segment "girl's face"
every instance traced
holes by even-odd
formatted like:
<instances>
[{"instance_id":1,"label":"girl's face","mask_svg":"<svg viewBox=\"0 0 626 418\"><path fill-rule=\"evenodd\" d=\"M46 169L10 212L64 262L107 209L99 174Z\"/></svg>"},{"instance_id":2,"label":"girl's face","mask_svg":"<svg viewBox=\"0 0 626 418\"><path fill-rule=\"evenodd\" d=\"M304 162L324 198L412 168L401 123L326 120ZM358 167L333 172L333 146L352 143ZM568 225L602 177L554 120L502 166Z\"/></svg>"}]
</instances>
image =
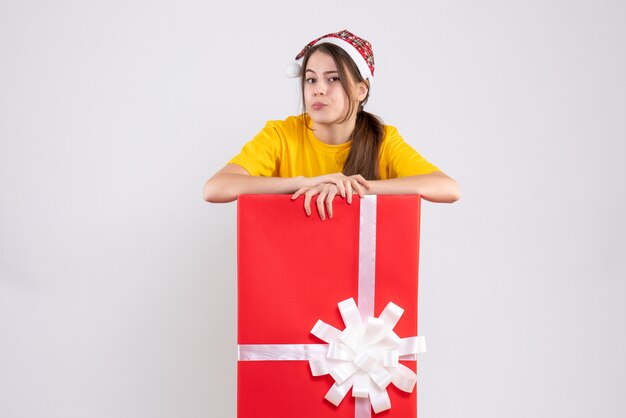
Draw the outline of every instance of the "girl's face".
<instances>
[{"instance_id":1,"label":"girl's face","mask_svg":"<svg viewBox=\"0 0 626 418\"><path fill-rule=\"evenodd\" d=\"M312 121L317 124L330 125L339 123L345 119L349 108L349 99L340 82L336 64L330 55L320 51L316 51L309 58L305 72L305 82L304 93L305 109ZM358 91L358 87L353 80L349 80L349 85L355 89L353 96L359 100L363 100ZM349 121L356 115L352 115L347 121Z\"/></svg>"}]
</instances>

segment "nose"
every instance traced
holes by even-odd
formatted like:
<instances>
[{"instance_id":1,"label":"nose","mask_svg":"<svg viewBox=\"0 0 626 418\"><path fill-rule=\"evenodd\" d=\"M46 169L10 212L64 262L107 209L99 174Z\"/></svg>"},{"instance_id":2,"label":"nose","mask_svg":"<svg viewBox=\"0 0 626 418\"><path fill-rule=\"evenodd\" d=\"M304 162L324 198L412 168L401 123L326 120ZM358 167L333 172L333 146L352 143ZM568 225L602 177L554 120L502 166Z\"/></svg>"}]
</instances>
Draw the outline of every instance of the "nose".
<instances>
[{"instance_id":1,"label":"nose","mask_svg":"<svg viewBox=\"0 0 626 418\"><path fill-rule=\"evenodd\" d=\"M318 96L319 95L324 95L326 90L326 87L323 82L319 81L316 83L315 84L314 95Z\"/></svg>"}]
</instances>

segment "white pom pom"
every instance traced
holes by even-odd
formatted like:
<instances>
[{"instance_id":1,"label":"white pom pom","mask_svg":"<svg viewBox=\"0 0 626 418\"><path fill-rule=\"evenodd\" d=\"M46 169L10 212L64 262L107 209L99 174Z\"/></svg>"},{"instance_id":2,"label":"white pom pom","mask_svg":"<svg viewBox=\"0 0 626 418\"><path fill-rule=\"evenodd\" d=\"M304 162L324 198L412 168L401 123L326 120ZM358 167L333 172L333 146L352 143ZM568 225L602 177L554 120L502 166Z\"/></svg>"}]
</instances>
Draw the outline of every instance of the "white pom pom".
<instances>
[{"instance_id":1,"label":"white pom pom","mask_svg":"<svg viewBox=\"0 0 626 418\"><path fill-rule=\"evenodd\" d=\"M300 76L302 71L302 68L300 64L296 61L292 61L287 67L285 72L288 78L295 78Z\"/></svg>"}]
</instances>

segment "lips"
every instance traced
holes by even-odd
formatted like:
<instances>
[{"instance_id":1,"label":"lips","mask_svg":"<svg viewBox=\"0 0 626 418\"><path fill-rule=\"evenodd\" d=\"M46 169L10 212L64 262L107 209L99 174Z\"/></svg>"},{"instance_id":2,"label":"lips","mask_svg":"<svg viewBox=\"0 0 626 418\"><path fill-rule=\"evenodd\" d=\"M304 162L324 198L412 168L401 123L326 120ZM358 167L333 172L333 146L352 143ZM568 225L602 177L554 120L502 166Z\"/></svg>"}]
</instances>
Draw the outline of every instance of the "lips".
<instances>
[{"instance_id":1,"label":"lips","mask_svg":"<svg viewBox=\"0 0 626 418\"><path fill-rule=\"evenodd\" d=\"M324 103L320 102L316 102L312 104L311 107L314 110L320 110L326 107L327 105Z\"/></svg>"}]
</instances>

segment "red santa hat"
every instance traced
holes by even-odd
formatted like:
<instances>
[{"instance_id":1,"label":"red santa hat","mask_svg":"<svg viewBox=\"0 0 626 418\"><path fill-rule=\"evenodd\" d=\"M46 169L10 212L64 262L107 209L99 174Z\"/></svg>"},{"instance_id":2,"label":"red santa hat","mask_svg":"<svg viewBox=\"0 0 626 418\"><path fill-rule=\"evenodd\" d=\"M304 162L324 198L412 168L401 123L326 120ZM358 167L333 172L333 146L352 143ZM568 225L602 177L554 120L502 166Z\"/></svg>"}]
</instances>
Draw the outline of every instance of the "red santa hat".
<instances>
[{"instance_id":1,"label":"red santa hat","mask_svg":"<svg viewBox=\"0 0 626 418\"><path fill-rule=\"evenodd\" d=\"M300 53L296 56L294 61L287 67L286 73L289 78L293 78L301 76L302 72L302 60L307 51L313 46L324 43L329 43L338 46L348 53L356 64L363 78L372 81L374 76L374 68L375 70L374 58L371 44L367 41L346 30L343 30L339 32L327 34L312 41L304 47Z\"/></svg>"}]
</instances>

